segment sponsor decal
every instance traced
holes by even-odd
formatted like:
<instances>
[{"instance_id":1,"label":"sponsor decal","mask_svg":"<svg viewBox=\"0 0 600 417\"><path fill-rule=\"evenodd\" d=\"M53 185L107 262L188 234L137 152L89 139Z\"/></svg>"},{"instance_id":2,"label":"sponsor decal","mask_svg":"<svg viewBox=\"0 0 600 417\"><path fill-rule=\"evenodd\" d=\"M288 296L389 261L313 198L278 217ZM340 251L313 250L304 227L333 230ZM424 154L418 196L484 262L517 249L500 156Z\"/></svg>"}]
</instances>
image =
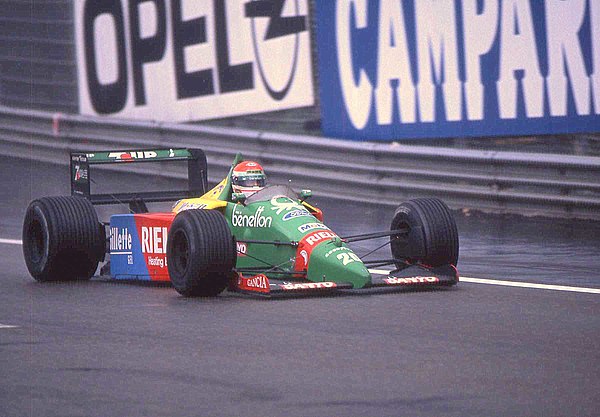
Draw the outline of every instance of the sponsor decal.
<instances>
[{"instance_id":1,"label":"sponsor decal","mask_svg":"<svg viewBox=\"0 0 600 417\"><path fill-rule=\"evenodd\" d=\"M90 191L89 184L89 176L88 159L86 154L72 154L70 166L71 174L71 190L73 194L80 195L89 195Z\"/></svg>"},{"instance_id":2,"label":"sponsor decal","mask_svg":"<svg viewBox=\"0 0 600 417\"><path fill-rule=\"evenodd\" d=\"M167 227L151 227L141 226L141 237L142 253L155 254L166 254L167 248L167 235L168 237Z\"/></svg>"},{"instance_id":3,"label":"sponsor decal","mask_svg":"<svg viewBox=\"0 0 600 417\"><path fill-rule=\"evenodd\" d=\"M402 285L421 284L436 283L440 282L439 278L431 276L429 277L413 277L405 278L389 277L383 280L384 282L390 285Z\"/></svg>"},{"instance_id":4,"label":"sponsor decal","mask_svg":"<svg viewBox=\"0 0 600 417\"><path fill-rule=\"evenodd\" d=\"M324 134L360 140L502 135L523 135L543 133L597 132L600 121L600 2L596 0L583 1L537 0L444 1L424 0L407 1L393 0L329 0L315 2L321 106Z\"/></svg>"},{"instance_id":5,"label":"sponsor decal","mask_svg":"<svg viewBox=\"0 0 600 417\"><path fill-rule=\"evenodd\" d=\"M163 268L167 266L167 257L156 257L148 256L147 261L149 266L156 266L162 268Z\"/></svg>"},{"instance_id":6,"label":"sponsor decal","mask_svg":"<svg viewBox=\"0 0 600 417\"><path fill-rule=\"evenodd\" d=\"M333 254L334 253L341 251L346 251L350 249L346 247L337 247L330 250L325 254L325 258L327 258Z\"/></svg>"},{"instance_id":7,"label":"sponsor decal","mask_svg":"<svg viewBox=\"0 0 600 417\"><path fill-rule=\"evenodd\" d=\"M312 74L310 32L308 28L308 0L97 0L79 0L74 3L75 33L81 114L112 115L129 118L169 121L201 120L308 106L314 104Z\"/></svg>"},{"instance_id":8,"label":"sponsor decal","mask_svg":"<svg viewBox=\"0 0 600 417\"><path fill-rule=\"evenodd\" d=\"M84 168L79 165L75 165L74 169L75 171L74 177L74 181L87 181L88 179L88 169Z\"/></svg>"},{"instance_id":9,"label":"sponsor decal","mask_svg":"<svg viewBox=\"0 0 600 417\"><path fill-rule=\"evenodd\" d=\"M232 212L231 222L234 227L268 228L271 227L272 221L272 217L263 215L264 207L260 205L254 214L243 214L235 208Z\"/></svg>"},{"instance_id":10,"label":"sponsor decal","mask_svg":"<svg viewBox=\"0 0 600 417\"><path fill-rule=\"evenodd\" d=\"M168 229L174 217L174 213L156 213L152 214L126 214L111 216L109 243L111 258L110 268L113 276L122 278L127 277L135 279L165 281L169 279L167 268L166 250L167 244Z\"/></svg>"},{"instance_id":11,"label":"sponsor decal","mask_svg":"<svg viewBox=\"0 0 600 417\"><path fill-rule=\"evenodd\" d=\"M87 162L87 158L90 157L90 154L86 154L88 155L72 155L72 158L71 158L73 162ZM91 154L92 156L93 158L93 154Z\"/></svg>"},{"instance_id":12,"label":"sponsor decal","mask_svg":"<svg viewBox=\"0 0 600 417\"><path fill-rule=\"evenodd\" d=\"M318 289L323 289L336 288L337 284L334 282L312 282L310 283L285 283L281 285L281 288L285 290L297 290Z\"/></svg>"},{"instance_id":13,"label":"sponsor decal","mask_svg":"<svg viewBox=\"0 0 600 417\"><path fill-rule=\"evenodd\" d=\"M151 159L157 157L157 153L154 151L132 151L128 152L110 152L107 157L117 160L128 161L138 159Z\"/></svg>"},{"instance_id":14,"label":"sponsor decal","mask_svg":"<svg viewBox=\"0 0 600 417\"><path fill-rule=\"evenodd\" d=\"M133 220L133 216L127 215L118 215L111 218L111 224L108 231L111 276L116 277L123 275L128 275L143 276L148 274L146 266L140 253L140 246L137 231Z\"/></svg>"},{"instance_id":15,"label":"sponsor decal","mask_svg":"<svg viewBox=\"0 0 600 417\"><path fill-rule=\"evenodd\" d=\"M304 233L313 230L320 229L329 230L329 228L323 224L321 223L307 223L302 225L297 228L299 232Z\"/></svg>"},{"instance_id":16,"label":"sponsor decal","mask_svg":"<svg viewBox=\"0 0 600 417\"><path fill-rule=\"evenodd\" d=\"M164 280L168 278L167 250L168 236L169 228L176 213L155 213L153 214L138 214L134 215L138 239L137 250L133 253L139 253L144 261L148 271L148 274L151 280Z\"/></svg>"},{"instance_id":17,"label":"sponsor decal","mask_svg":"<svg viewBox=\"0 0 600 417\"><path fill-rule=\"evenodd\" d=\"M338 236L335 233L329 230L325 230L323 231L313 231L303 237L299 243L297 249L294 267L295 271L303 271L307 269L312 251L319 244Z\"/></svg>"},{"instance_id":18,"label":"sponsor decal","mask_svg":"<svg viewBox=\"0 0 600 417\"><path fill-rule=\"evenodd\" d=\"M201 203L184 202L178 210L178 212L194 209L205 209L207 206L207 204ZM174 204L177 206L178 202Z\"/></svg>"},{"instance_id":19,"label":"sponsor decal","mask_svg":"<svg viewBox=\"0 0 600 417\"><path fill-rule=\"evenodd\" d=\"M225 178L206 195L207 199L208 198L218 199L221 195L221 194L224 189L227 182L227 178Z\"/></svg>"},{"instance_id":20,"label":"sponsor decal","mask_svg":"<svg viewBox=\"0 0 600 417\"><path fill-rule=\"evenodd\" d=\"M261 274L251 277L245 277L239 273L237 285L239 289L249 291L259 292L264 293L269 293L270 284L267 276Z\"/></svg>"},{"instance_id":21,"label":"sponsor decal","mask_svg":"<svg viewBox=\"0 0 600 417\"><path fill-rule=\"evenodd\" d=\"M111 255L127 254L131 254L132 246L132 236L127 227L121 229L118 227L111 227L110 232L109 247Z\"/></svg>"},{"instance_id":22,"label":"sponsor decal","mask_svg":"<svg viewBox=\"0 0 600 417\"><path fill-rule=\"evenodd\" d=\"M307 210L303 209L296 209L298 210L294 210L287 213L282 217L283 221L287 221L298 217L311 216L313 216Z\"/></svg>"},{"instance_id":23,"label":"sponsor decal","mask_svg":"<svg viewBox=\"0 0 600 417\"><path fill-rule=\"evenodd\" d=\"M334 233L330 231L320 231L322 232L317 231L312 233L308 235L303 238L302 242L304 242L311 247L316 245L326 239L331 239L336 237L338 236Z\"/></svg>"},{"instance_id":24,"label":"sponsor decal","mask_svg":"<svg viewBox=\"0 0 600 417\"><path fill-rule=\"evenodd\" d=\"M247 244L244 242L242 242L236 241L237 256L246 256L247 254Z\"/></svg>"},{"instance_id":25,"label":"sponsor decal","mask_svg":"<svg viewBox=\"0 0 600 417\"><path fill-rule=\"evenodd\" d=\"M302 209L304 208L291 199L287 197L276 197L271 198L270 202L272 206L272 210L276 211L276 214L279 215L284 211L289 211L292 209ZM284 201L279 201L282 200Z\"/></svg>"},{"instance_id":26,"label":"sponsor decal","mask_svg":"<svg viewBox=\"0 0 600 417\"><path fill-rule=\"evenodd\" d=\"M306 270L308 265L309 259L309 254L307 250L303 249L298 251L295 262L295 266L294 266L296 271L302 271Z\"/></svg>"},{"instance_id":27,"label":"sponsor decal","mask_svg":"<svg viewBox=\"0 0 600 417\"><path fill-rule=\"evenodd\" d=\"M325 253L325 258L329 258L331 255L336 254L336 258L345 266L353 262L362 262L360 258L348 247L337 247L332 249Z\"/></svg>"}]
</instances>

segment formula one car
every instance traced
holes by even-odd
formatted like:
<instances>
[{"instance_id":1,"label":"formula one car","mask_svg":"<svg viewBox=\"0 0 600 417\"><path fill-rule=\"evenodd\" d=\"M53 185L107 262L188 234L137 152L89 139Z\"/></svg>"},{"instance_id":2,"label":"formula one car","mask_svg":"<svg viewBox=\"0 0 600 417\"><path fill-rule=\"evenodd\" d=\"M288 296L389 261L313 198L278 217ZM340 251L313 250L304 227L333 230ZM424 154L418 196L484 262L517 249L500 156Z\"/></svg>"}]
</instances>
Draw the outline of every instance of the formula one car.
<instances>
[{"instance_id":1,"label":"formula one car","mask_svg":"<svg viewBox=\"0 0 600 417\"><path fill-rule=\"evenodd\" d=\"M419 288L455 285L459 280L456 268L459 247L457 229L449 208L439 199L415 199L401 204L396 211L389 231L341 237L324 224L322 211L305 201L312 195L307 189L297 195L288 185L268 186L249 196L232 191L232 169L244 159L238 153L228 175L212 189L208 190L206 156L201 149L153 149L149 150L71 153L71 196L45 197L32 201L26 212L23 228L23 252L29 272L37 281L62 281L90 279L97 271L99 263L106 262L101 272L116 280L169 281L182 296L216 296L225 290L267 296L278 294L311 294L378 287ZM188 161L188 189L183 191L95 194L90 193L92 166L101 163ZM391 256L373 260L362 259L347 245L356 241L382 238L391 246ZM94 204L129 203L129 213L111 215L109 224L99 222ZM148 213L146 202L176 201L171 212ZM367 269L392 266L391 271Z\"/></svg>"}]
</instances>

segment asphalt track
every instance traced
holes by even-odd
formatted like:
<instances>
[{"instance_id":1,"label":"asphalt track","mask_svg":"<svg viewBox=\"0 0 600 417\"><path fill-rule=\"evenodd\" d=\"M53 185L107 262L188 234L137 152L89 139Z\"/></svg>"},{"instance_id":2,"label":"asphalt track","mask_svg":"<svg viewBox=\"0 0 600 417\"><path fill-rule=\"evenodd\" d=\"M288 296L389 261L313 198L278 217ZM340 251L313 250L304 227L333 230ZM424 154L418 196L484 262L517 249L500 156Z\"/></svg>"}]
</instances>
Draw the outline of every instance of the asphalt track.
<instances>
[{"instance_id":1,"label":"asphalt track","mask_svg":"<svg viewBox=\"0 0 600 417\"><path fill-rule=\"evenodd\" d=\"M360 416L598 416L600 408L600 295L533 288L510 287L463 282L450 290L275 300L252 299L226 294L214 299L184 299L169 287L110 283L98 281L70 284L40 284L28 277L19 243L23 212L31 197L68 193L68 169L0 158L0 254L0 416ZM462 243L459 269L466 276L600 289L599 224L471 214L457 216ZM331 226L340 234L388 227L390 210L377 207L350 207L327 201L319 201Z\"/></svg>"}]
</instances>

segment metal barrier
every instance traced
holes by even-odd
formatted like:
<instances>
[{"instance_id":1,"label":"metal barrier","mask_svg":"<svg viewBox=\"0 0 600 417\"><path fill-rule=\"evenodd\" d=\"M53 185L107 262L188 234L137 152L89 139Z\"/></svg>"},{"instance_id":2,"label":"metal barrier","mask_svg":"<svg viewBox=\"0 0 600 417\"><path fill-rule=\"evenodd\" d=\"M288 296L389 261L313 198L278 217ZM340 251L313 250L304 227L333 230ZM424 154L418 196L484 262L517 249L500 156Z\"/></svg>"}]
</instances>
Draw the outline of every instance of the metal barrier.
<instances>
[{"instance_id":1,"label":"metal barrier","mask_svg":"<svg viewBox=\"0 0 600 417\"><path fill-rule=\"evenodd\" d=\"M241 151L246 157L259 160L267 166L267 172L272 182L292 181L295 187L311 188L314 194L338 199L395 206L401 201L409 198L435 196L444 199L453 209L468 208L489 211L551 216L600 219L600 157L482 151L374 143L364 143L218 127L144 122L20 110L0 106L0 145L3 154L58 164L67 164L67 153L71 150L129 149L155 147L202 147L207 154L209 165L209 181L216 182L224 176L236 152ZM184 169L165 166L158 175L175 178L185 178ZM149 173L148 164L138 164L133 168L141 173Z\"/></svg>"}]
</instances>

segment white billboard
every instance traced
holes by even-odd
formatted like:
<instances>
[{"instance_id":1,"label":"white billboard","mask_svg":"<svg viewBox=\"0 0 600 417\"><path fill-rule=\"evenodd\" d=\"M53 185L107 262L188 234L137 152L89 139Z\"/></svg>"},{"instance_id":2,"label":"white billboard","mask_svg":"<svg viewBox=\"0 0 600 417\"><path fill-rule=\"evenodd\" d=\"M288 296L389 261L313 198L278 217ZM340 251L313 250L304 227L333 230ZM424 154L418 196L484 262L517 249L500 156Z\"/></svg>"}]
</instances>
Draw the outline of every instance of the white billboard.
<instances>
[{"instance_id":1,"label":"white billboard","mask_svg":"<svg viewBox=\"0 0 600 417\"><path fill-rule=\"evenodd\" d=\"M164 121L194 121L308 106L314 104L307 0L75 0L76 43L78 67L80 113L87 115L109 115L117 117Z\"/></svg>"}]
</instances>

